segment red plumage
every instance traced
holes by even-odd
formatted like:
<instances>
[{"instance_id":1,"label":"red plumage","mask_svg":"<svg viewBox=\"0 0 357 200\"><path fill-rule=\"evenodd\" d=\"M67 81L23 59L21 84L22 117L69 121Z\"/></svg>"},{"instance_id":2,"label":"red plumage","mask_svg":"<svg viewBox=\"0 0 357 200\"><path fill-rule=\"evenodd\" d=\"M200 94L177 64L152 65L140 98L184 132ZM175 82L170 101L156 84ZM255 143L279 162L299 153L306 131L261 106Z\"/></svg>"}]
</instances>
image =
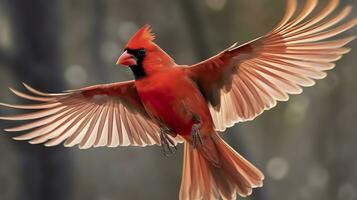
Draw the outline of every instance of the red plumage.
<instances>
[{"instance_id":1,"label":"red plumage","mask_svg":"<svg viewBox=\"0 0 357 200\"><path fill-rule=\"evenodd\" d=\"M107 146L112 147L132 145L136 146L161 145L166 152L171 152L177 143L184 142L184 161L180 200L205 199L235 199L237 193L242 196L250 195L253 188L262 186L264 177L261 172L224 142L216 131L222 131L238 122L252 120L264 111L275 106L278 101L287 101L290 94L302 93L302 87L312 86L316 79L323 79L326 75L325 71L333 68L335 62L350 50L343 47L356 37L350 37L334 40L325 40L341 33L355 26L357 22L355 18L339 26L333 27L351 12L351 7L347 6L333 18L325 20L338 5L338 0L331 0L328 5L313 18L303 21L317 5L317 0L308 0L300 15L291 19L297 7L297 0L289 0L287 10L282 20L272 31L257 39L240 46L234 44L211 58L191 66L177 65L172 58L154 43L154 36L149 25L143 26L128 42L122 55L118 60L118 64L128 65L134 74L136 80L88 87L56 94L49 94L38 91L25 84L26 89L32 94L27 94L11 89L17 96L41 103L28 105L18 105L1 103L2 106L20 109L33 109L38 111L17 115L0 117L4 120L34 120L22 125L6 129L6 131L30 131L14 139L27 140L34 144L43 143L47 146L53 146L64 142L65 146L79 145L80 148Z\"/></svg>"}]
</instances>

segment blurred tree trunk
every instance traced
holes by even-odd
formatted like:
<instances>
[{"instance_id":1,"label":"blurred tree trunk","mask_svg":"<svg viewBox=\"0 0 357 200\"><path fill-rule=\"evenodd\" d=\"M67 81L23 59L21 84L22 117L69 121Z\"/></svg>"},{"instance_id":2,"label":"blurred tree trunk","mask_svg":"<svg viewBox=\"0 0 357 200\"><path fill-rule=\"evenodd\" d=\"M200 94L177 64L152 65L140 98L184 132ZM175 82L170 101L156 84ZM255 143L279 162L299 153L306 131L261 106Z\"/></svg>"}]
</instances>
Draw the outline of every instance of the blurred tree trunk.
<instances>
[{"instance_id":1,"label":"blurred tree trunk","mask_svg":"<svg viewBox=\"0 0 357 200\"><path fill-rule=\"evenodd\" d=\"M196 1L186 0L183 0L179 1L179 6L180 6L182 10L182 14L187 25L189 33L190 33L192 45L196 54L196 55L200 60L207 59L210 54L211 54L209 50L210 50L209 46L205 40L204 33L204 27L201 19L198 13L199 11L197 8L197 3Z\"/></svg>"},{"instance_id":2,"label":"blurred tree trunk","mask_svg":"<svg viewBox=\"0 0 357 200\"><path fill-rule=\"evenodd\" d=\"M59 14L59 0L8 0L7 5L14 37L15 47L14 53L15 59L10 65L15 75L19 81L23 81L43 91L58 91L63 90L63 81L61 73L59 34L60 19ZM71 168L69 151L61 147L57 148L48 148L38 145L30 145L26 143L17 143L21 155L23 182L21 194L21 199L50 200L72 199L70 173Z\"/></svg>"},{"instance_id":3,"label":"blurred tree trunk","mask_svg":"<svg viewBox=\"0 0 357 200\"><path fill-rule=\"evenodd\" d=\"M94 0L93 13L93 31L92 29L93 37L93 41L92 56L93 62L95 66L96 72L98 79L101 83L103 83L109 79L109 75L108 70L106 64L103 59L102 46L104 42L105 32L105 26L104 22L105 20L106 6L105 1L99 0Z\"/></svg>"}]
</instances>

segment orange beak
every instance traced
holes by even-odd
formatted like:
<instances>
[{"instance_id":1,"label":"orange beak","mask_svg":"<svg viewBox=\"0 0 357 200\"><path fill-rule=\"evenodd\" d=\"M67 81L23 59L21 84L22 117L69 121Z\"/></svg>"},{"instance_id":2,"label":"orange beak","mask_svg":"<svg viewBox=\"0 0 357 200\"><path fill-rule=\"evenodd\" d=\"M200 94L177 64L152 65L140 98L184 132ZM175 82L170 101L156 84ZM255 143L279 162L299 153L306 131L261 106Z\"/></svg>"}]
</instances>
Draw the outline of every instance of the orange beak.
<instances>
[{"instance_id":1,"label":"orange beak","mask_svg":"<svg viewBox=\"0 0 357 200\"><path fill-rule=\"evenodd\" d=\"M126 52L128 51L124 51L122 55L119 58L116 64L120 64L122 65L129 66L136 65L137 63L137 62L134 56L128 53Z\"/></svg>"}]
</instances>

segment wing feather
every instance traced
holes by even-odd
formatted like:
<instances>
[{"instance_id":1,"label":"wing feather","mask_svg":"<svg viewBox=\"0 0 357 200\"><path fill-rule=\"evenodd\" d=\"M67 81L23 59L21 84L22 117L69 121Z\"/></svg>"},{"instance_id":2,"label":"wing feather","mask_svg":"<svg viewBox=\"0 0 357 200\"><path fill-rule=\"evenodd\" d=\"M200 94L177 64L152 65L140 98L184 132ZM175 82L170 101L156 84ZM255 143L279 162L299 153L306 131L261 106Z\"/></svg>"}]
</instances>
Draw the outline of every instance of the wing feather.
<instances>
[{"instance_id":1,"label":"wing feather","mask_svg":"<svg viewBox=\"0 0 357 200\"><path fill-rule=\"evenodd\" d=\"M343 47L356 38L355 36L332 40L325 40L340 34L354 27L357 23L357 17L340 24L352 11L352 6L346 6L334 16L330 16L339 4L339 0L332 0L320 11L315 16L309 17L317 5L318 0L308 0L300 13L293 17L297 7L297 0L288 0L287 9L281 21L272 31L261 37L240 46L233 45L215 56L185 69L192 80L196 82L210 106L211 115L217 130L223 131L237 122L251 120L266 110L270 109L276 105L278 101L287 101L290 94L298 94L302 92L302 88L314 85L316 80L326 77L326 71L335 68L334 63L351 50Z\"/></svg>"},{"instance_id":2,"label":"wing feather","mask_svg":"<svg viewBox=\"0 0 357 200\"><path fill-rule=\"evenodd\" d=\"M90 121L98 109L99 107L99 105L95 105L94 108L90 109L88 115L86 115L84 119L80 125L74 133L68 138L64 144L67 147L71 147L80 143L81 139L83 139L84 135L88 129L90 125Z\"/></svg>"},{"instance_id":3,"label":"wing feather","mask_svg":"<svg viewBox=\"0 0 357 200\"><path fill-rule=\"evenodd\" d=\"M23 83L29 94L12 89L11 90L15 95L25 99L37 102L37 103L24 105L0 103L1 106L18 109L25 109L36 110L28 113L5 116L1 116L0 119L5 120L33 120L20 125L5 129L7 131L28 131L24 134L13 138L17 140L30 140L30 143L35 144L44 143L45 146L53 146L63 143L67 148L76 145L84 149L92 147L108 146L112 147L134 145L132 146L161 145L159 134L159 127L147 114L136 92L135 86L133 81L119 83L100 85L58 93L47 93L41 92ZM182 140L173 138L176 143Z\"/></svg>"},{"instance_id":4,"label":"wing feather","mask_svg":"<svg viewBox=\"0 0 357 200\"><path fill-rule=\"evenodd\" d=\"M92 147L93 144L96 136L95 130L94 132L96 126L99 124L97 123L99 118L102 113L103 109L103 106L101 105L99 105L99 108L96 112L91 120L90 125L87 130L82 141L80 142L79 147L82 149L86 149Z\"/></svg>"}]
</instances>

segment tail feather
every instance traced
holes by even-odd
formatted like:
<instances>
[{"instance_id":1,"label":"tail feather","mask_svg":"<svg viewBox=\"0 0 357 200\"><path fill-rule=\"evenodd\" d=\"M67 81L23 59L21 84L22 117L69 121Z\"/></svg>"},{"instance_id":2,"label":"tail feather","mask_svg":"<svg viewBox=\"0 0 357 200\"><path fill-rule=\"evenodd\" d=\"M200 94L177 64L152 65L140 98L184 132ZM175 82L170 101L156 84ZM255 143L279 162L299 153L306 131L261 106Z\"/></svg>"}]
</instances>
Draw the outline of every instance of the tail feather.
<instances>
[{"instance_id":1,"label":"tail feather","mask_svg":"<svg viewBox=\"0 0 357 200\"><path fill-rule=\"evenodd\" d=\"M236 199L237 192L241 196L249 196L252 192L252 188L261 187L263 183L264 175L255 167L235 151L216 134L211 137L207 137L204 142L203 146L199 148L193 148L189 143L185 143L184 152L184 162L182 180L180 192L180 200L215 200L221 198L229 200Z\"/></svg>"}]
</instances>

